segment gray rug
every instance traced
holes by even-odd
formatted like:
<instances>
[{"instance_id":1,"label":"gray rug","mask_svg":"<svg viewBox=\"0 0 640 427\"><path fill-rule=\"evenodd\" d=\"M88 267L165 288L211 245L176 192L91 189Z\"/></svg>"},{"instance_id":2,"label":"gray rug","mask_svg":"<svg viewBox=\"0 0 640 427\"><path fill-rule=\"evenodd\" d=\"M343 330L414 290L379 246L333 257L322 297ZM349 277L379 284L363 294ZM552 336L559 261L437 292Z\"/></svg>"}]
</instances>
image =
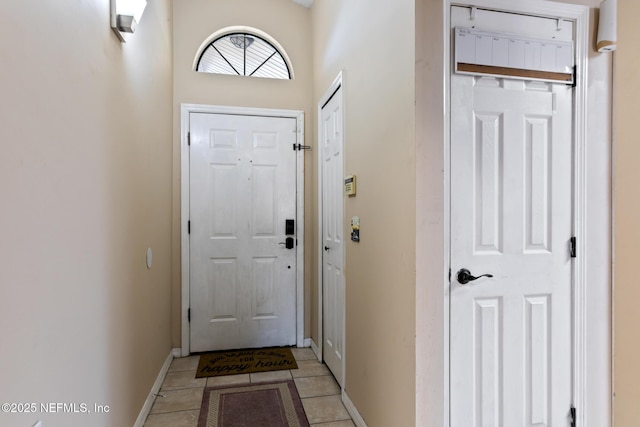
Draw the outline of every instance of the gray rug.
<instances>
[{"instance_id":1,"label":"gray rug","mask_svg":"<svg viewBox=\"0 0 640 427\"><path fill-rule=\"evenodd\" d=\"M291 379L287 381L205 388L198 424L199 427L310 427L294 382Z\"/></svg>"}]
</instances>

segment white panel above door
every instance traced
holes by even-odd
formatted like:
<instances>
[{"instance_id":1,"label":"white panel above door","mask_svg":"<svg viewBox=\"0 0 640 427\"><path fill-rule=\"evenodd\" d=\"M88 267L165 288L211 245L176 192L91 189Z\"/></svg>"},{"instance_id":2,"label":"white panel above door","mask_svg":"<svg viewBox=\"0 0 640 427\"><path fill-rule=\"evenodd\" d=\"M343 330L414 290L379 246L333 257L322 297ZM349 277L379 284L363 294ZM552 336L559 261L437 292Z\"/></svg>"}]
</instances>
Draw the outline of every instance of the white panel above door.
<instances>
[{"instance_id":1,"label":"white panel above door","mask_svg":"<svg viewBox=\"0 0 640 427\"><path fill-rule=\"evenodd\" d=\"M451 20L454 31L453 49L454 59L453 65L455 73L506 76L519 79L561 82L567 84L573 83L575 58L574 50L574 36L575 22L551 17L541 17L509 13L477 7L472 14L472 8L467 6L451 6Z\"/></svg>"},{"instance_id":2,"label":"white panel above door","mask_svg":"<svg viewBox=\"0 0 640 427\"><path fill-rule=\"evenodd\" d=\"M483 31L472 28L456 27L454 44L455 72L465 74L477 74L501 76L507 76L520 79L573 83L574 53L573 42L551 39L543 39L504 33Z\"/></svg>"}]
</instances>

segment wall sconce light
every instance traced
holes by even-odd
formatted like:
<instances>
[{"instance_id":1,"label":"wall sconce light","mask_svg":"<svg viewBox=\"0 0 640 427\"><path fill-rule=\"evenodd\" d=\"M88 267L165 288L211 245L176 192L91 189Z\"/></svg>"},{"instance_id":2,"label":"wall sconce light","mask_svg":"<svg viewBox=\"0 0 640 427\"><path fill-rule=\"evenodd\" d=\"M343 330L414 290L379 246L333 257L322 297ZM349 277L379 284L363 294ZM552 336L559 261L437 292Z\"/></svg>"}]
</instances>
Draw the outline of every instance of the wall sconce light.
<instances>
[{"instance_id":1,"label":"wall sconce light","mask_svg":"<svg viewBox=\"0 0 640 427\"><path fill-rule=\"evenodd\" d=\"M121 41L122 42L126 42L127 35L134 33L137 25L141 18L147 3L147 0L110 0L111 14L111 27Z\"/></svg>"}]
</instances>

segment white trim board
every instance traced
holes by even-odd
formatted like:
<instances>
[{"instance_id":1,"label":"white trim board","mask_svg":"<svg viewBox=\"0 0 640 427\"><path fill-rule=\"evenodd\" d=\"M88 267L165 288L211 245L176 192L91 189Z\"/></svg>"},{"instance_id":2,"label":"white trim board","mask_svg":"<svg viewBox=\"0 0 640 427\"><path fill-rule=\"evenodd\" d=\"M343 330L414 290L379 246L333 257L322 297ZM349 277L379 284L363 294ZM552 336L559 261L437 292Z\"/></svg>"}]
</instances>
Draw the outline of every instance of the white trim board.
<instances>
[{"instance_id":1,"label":"white trim board","mask_svg":"<svg viewBox=\"0 0 640 427\"><path fill-rule=\"evenodd\" d=\"M189 236L187 228L190 215L189 198L189 157L188 134L190 128L189 115L193 113L227 114L236 115L292 118L297 120L296 144L304 145L304 112L300 110L267 109L195 104L181 104L181 131L180 135L181 145L180 149L181 161L181 256L182 278L181 297L182 301L181 308L182 337L181 342L182 356L188 356L190 352L190 327L188 319L188 312L190 304L189 283L190 272L189 259ZM304 347L304 243L304 150L297 150L296 197L296 228L298 232L297 239L296 306L296 347Z\"/></svg>"},{"instance_id":2,"label":"white trim board","mask_svg":"<svg viewBox=\"0 0 640 427\"><path fill-rule=\"evenodd\" d=\"M575 94L574 130L575 142L574 166L575 196L574 233L578 239L578 257L575 261L574 273L575 287L575 305L574 320L576 324L574 348L575 359L574 372L574 404L578 409L577 417L578 425L588 427L600 426L601 422L589 420L606 418L605 412L611 411L610 394L599 402L593 396L593 389L602 385L605 393L610 391L610 384L602 384L602 372L595 378L592 370L595 364L603 358L603 347L611 355L611 339L599 335L595 338L591 335L592 329L587 329L598 322L610 324L611 320L603 310L598 312L598 318L593 320L591 312L594 288L610 286L607 281L590 278L606 276L611 267L601 261L610 257L610 248L594 244L595 239L586 227L587 223L600 225L608 221L598 210L598 206L610 206L610 200L600 186L594 191L593 179L588 185L586 170L610 159L588 156L587 143L589 124L587 120L589 49L589 7L541 0L526 2L514 2L510 0L478 0L460 1L444 0L443 5L443 79L444 83L443 104L444 110L443 127L445 139L444 156L419 163L418 165L444 169L444 189L443 216L439 220L445 235L442 243L446 255L442 269L446 273L449 269L450 160L450 91L451 54L450 33L450 9L452 5L484 8L492 10L571 20L576 23L576 49L577 83ZM416 425L423 426L430 422L440 426L449 427L449 279L444 274L441 289L431 287L432 277L425 277L424 272L417 277L417 331ZM444 370L441 383L432 381L435 377L420 365L429 362L429 355L433 355L434 337L436 344L441 338ZM444 295L441 321L432 319L421 304L425 303L424 297L427 293ZM422 201L417 204L416 223L433 221L433 217ZM438 408L434 408L434 396L442 390L442 401L438 400ZM434 409L443 414L434 416L426 412ZM420 249L416 256L427 255ZM421 176L419 169L416 177Z\"/></svg>"},{"instance_id":3,"label":"white trim board","mask_svg":"<svg viewBox=\"0 0 640 427\"><path fill-rule=\"evenodd\" d=\"M322 354L318 346L313 339L310 339L310 347L311 349L314 353L320 363L322 363Z\"/></svg>"},{"instance_id":4,"label":"white trim board","mask_svg":"<svg viewBox=\"0 0 640 427\"><path fill-rule=\"evenodd\" d=\"M367 427L367 425L355 406L344 389L342 392L342 401L347 411L351 415L352 420L356 427Z\"/></svg>"},{"instance_id":5,"label":"white trim board","mask_svg":"<svg viewBox=\"0 0 640 427\"><path fill-rule=\"evenodd\" d=\"M172 349L170 352L161 368L148 396L134 424L134 427L143 427L149 414L158 393L164 381L170 366L174 358L174 354L180 349Z\"/></svg>"}]
</instances>

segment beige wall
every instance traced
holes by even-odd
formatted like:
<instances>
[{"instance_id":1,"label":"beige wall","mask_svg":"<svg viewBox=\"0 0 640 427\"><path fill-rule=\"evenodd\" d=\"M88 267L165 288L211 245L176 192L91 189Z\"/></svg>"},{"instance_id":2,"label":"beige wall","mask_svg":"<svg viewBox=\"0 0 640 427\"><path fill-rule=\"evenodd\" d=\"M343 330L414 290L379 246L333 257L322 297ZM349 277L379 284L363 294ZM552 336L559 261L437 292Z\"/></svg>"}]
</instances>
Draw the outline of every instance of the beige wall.
<instances>
[{"instance_id":1,"label":"beige wall","mask_svg":"<svg viewBox=\"0 0 640 427\"><path fill-rule=\"evenodd\" d=\"M629 427L638 425L640 417L640 367L638 356L640 352L640 339L638 335L638 325L640 325L640 311L637 303L640 299L640 289L638 275L638 262L640 234L640 200L637 195L640 184L640 171L638 159L640 155L640 146L638 142L638 98L640 94L640 59L638 47L640 43L640 29L635 18L640 12L640 2L620 1L618 5L618 47L614 55L615 61L615 176L615 205L615 245L614 272L615 294L614 334L615 338L614 361L614 418L616 427Z\"/></svg>"},{"instance_id":2,"label":"beige wall","mask_svg":"<svg viewBox=\"0 0 640 427\"><path fill-rule=\"evenodd\" d=\"M407 0L393 2L393 6L386 0L324 0L313 3L314 74L314 102L317 103L339 72L343 71L345 110L345 172L357 174L357 197L345 199L345 227L348 228L351 216L359 215L361 223L361 243L346 241L346 379L345 390L369 427L384 426L408 426L414 424L415 347L414 343L415 321L415 161L414 2ZM313 153L316 164L318 153L317 148Z\"/></svg>"},{"instance_id":3,"label":"beige wall","mask_svg":"<svg viewBox=\"0 0 640 427\"><path fill-rule=\"evenodd\" d=\"M311 88L312 80L311 57L311 15L309 10L288 0L174 0L174 104L173 221L172 340L174 347L181 347L181 270L180 237L180 103L300 110L305 111L306 145L311 144ZM200 46L211 34L226 27L239 25L252 27L264 31L278 41L291 59L295 75L295 80L281 80L220 75L193 72L194 59ZM305 247L305 296L305 337L310 335L310 319L312 312L310 307L311 247L312 240L308 238ZM305 184L305 214L312 212L311 179L307 178ZM313 167L310 161L311 156L307 156L305 167L305 176L309 177ZM305 236L312 236L312 225L308 219L305 229Z\"/></svg>"},{"instance_id":4,"label":"beige wall","mask_svg":"<svg viewBox=\"0 0 640 427\"><path fill-rule=\"evenodd\" d=\"M443 102L445 90L444 85L443 1L439 0L417 0L415 21L416 31L415 47L416 51L416 145L415 149L416 167L416 276L415 280L416 340L416 413L417 425L432 427L443 425L446 394L443 386L448 382L444 349L448 346L444 331L448 326L445 314L445 287L448 271L445 239L447 235L445 182L447 169L445 165L445 131Z\"/></svg>"},{"instance_id":5,"label":"beige wall","mask_svg":"<svg viewBox=\"0 0 640 427\"><path fill-rule=\"evenodd\" d=\"M0 333L3 351L0 357L0 402L78 403L110 405L109 414L0 414L0 425L31 426L40 418L45 426L132 426L170 349L171 199L171 49L169 0L151 1L131 43L122 44L109 27L109 1L39 1L7 0L0 2L0 189ZM153 248L153 267L148 271L144 262L147 247Z\"/></svg>"}]
</instances>

